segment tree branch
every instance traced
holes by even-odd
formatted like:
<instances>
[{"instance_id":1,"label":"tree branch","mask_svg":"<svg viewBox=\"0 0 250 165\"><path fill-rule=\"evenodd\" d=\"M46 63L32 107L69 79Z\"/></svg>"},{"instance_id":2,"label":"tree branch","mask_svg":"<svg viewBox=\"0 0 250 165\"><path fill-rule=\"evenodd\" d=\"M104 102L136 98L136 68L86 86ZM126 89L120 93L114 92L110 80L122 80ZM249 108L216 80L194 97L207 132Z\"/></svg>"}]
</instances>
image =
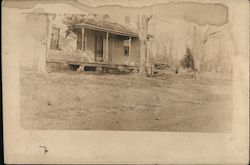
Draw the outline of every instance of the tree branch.
<instances>
[{"instance_id":1,"label":"tree branch","mask_svg":"<svg viewBox=\"0 0 250 165\"><path fill-rule=\"evenodd\" d=\"M151 21L150 20L153 16L154 15L151 15L147 18L147 22Z\"/></svg>"},{"instance_id":2,"label":"tree branch","mask_svg":"<svg viewBox=\"0 0 250 165\"><path fill-rule=\"evenodd\" d=\"M204 45L208 40L212 38L216 38L216 35L222 31L215 31L217 32L213 32L207 35L207 36L203 42Z\"/></svg>"},{"instance_id":3,"label":"tree branch","mask_svg":"<svg viewBox=\"0 0 250 165\"><path fill-rule=\"evenodd\" d=\"M140 17L141 16L137 15L137 23L136 21L138 30L141 29L140 26Z\"/></svg>"}]
</instances>

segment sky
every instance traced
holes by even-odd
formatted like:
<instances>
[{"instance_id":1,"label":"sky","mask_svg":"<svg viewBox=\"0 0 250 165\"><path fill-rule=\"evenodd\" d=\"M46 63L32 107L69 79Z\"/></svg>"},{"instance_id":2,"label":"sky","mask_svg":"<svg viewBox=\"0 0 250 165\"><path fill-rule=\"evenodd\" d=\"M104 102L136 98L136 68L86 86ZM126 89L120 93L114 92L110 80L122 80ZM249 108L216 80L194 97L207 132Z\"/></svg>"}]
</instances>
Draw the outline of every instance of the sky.
<instances>
[{"instance_id":1,"label":"sky","mask_svg":"<svg viewBox=\"0 0 250 165\"><path fill-rule=\"evenodd\" d=\"M126 13L137 15L135 14L148 14L148 15L152 14L159 18L167 20L167 19L172 18L183 19L187 21L194 22L200 25L210 24L219 26L228 22L228 9L225 5L216 3L209 3L187 2L169 2L161 0L151 1L153 0L145 0L147 1L137 0L133 1L129 0L122 1L118 0L112 2L117 2L113 5L111 0L95 1L97 0L86 0L90 2L88 3L84 0L79 0L81 3L96 7L90 7L90 10L98 10L98 12L106 12L106 13L110 12L122 15ZM97 8L98 3L99 7Z\"/></svg>"},{"instance_id":2,"label":"sky","mask_svg":"<svg viewBox=\"0 0 250 165\"><path fill-rule=\"evenodd\" d=\"M7 0L3 5L8 7L25 8L31 8L38 4L56 4L54 3L68 4L73 6L88 13L109 14L124 15L128 14L132 15L143 14L152 14L161 19L166 20L170 18L183 19L190 22L194 22L200 25L210 24L220 26L228 22L228 8L224 5L216 3L211 3L189 2L172 1L160 0L98 0L56 0L39 0L35 1L19 0Z\"/></svg>"}]
</instances>

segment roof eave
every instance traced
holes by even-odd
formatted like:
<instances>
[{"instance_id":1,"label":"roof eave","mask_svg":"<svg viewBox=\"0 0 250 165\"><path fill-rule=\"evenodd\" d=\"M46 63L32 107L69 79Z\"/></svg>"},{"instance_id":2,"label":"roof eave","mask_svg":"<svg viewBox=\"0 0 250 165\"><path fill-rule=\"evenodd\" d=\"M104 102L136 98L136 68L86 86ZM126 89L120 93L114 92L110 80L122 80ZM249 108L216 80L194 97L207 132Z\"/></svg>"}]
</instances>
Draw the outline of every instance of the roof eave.
<instances>
[{"instance_id":1,"label":"roof eave","mask_svg":"<svg viewBox=\"0 0 250 165\"><path fill-rule=\"evenodd\" d=\"M125 36L138 37L138 34L136 33L131 33L117 30L106 28L92 25L86 24L78 24L74 26L77 27L82 27L94 30L100 31L107 32L123 36Z\"/></svg>"}]
</instances>

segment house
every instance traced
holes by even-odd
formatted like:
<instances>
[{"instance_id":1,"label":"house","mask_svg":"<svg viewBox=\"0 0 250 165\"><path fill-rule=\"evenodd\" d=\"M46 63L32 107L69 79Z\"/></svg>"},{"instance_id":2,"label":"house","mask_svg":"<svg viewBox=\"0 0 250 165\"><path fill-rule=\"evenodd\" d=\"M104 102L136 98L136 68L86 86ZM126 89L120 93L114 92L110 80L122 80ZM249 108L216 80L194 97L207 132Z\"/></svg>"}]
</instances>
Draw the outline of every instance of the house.
<instances>
[{"instance_id":1,"label":"house","mask_svg":"<svg viewBox=\"0 0 250 165\"><path fill-rule=\"evenodd\" d=\"M47 55L44 58L38 57L40 62L40 67L44 67L50 70L51 68L56 67L81 66L116 68L121 66L128 67L136 67L139 65L140 57L140 42L136 30L124 25L109 21L108 16L102 16L82 14L61 14L39 13L26 13L26 26L29 35L39 39L36 40L39 46L35 48L40 50L33 51L39 54L38 56L42 56ZM148 42L152 36L148 35Z\"/></svg>"}]
</instances>

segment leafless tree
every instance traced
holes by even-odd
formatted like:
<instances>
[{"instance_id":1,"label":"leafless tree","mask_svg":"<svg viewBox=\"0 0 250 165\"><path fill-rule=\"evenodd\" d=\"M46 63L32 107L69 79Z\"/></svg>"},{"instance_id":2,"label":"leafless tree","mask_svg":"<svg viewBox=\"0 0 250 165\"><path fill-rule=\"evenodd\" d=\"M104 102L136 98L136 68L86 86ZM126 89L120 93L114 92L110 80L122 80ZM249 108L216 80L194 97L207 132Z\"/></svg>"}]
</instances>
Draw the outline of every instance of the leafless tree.
<instances>
[{"instance_id":1,"label":"leafless tree","mask_svg":"<svg viewBox=\"0 0 250 165\"><path fill-rule=\"evenodd\" d=\"M138 19L137 24L139 40L140 40L140 63L139 74L142 75L146 75L147 73L146 69L147 55L147 40L148 24L150 20L152 17L152 15L149 16L145 15L138 15Z\"/></svg>"},{"instance_id":2,"label":"leafless tree","mask_svg":"<svg viewBox=\"0 0 250 165\"><path fill-rule=\"evenodd\" d=\"M194 57L195 67L195 78L199 79L200 75L200 71L202 62L204 62L205 53L204 52L204 48L206 44L209 39L218 37L218 35L222 30L223 26L222 28L217 28L210 26L212 25L200 26L194 24L193 29L193 41L191 51Z\"/></svg>"}]
</instances>

